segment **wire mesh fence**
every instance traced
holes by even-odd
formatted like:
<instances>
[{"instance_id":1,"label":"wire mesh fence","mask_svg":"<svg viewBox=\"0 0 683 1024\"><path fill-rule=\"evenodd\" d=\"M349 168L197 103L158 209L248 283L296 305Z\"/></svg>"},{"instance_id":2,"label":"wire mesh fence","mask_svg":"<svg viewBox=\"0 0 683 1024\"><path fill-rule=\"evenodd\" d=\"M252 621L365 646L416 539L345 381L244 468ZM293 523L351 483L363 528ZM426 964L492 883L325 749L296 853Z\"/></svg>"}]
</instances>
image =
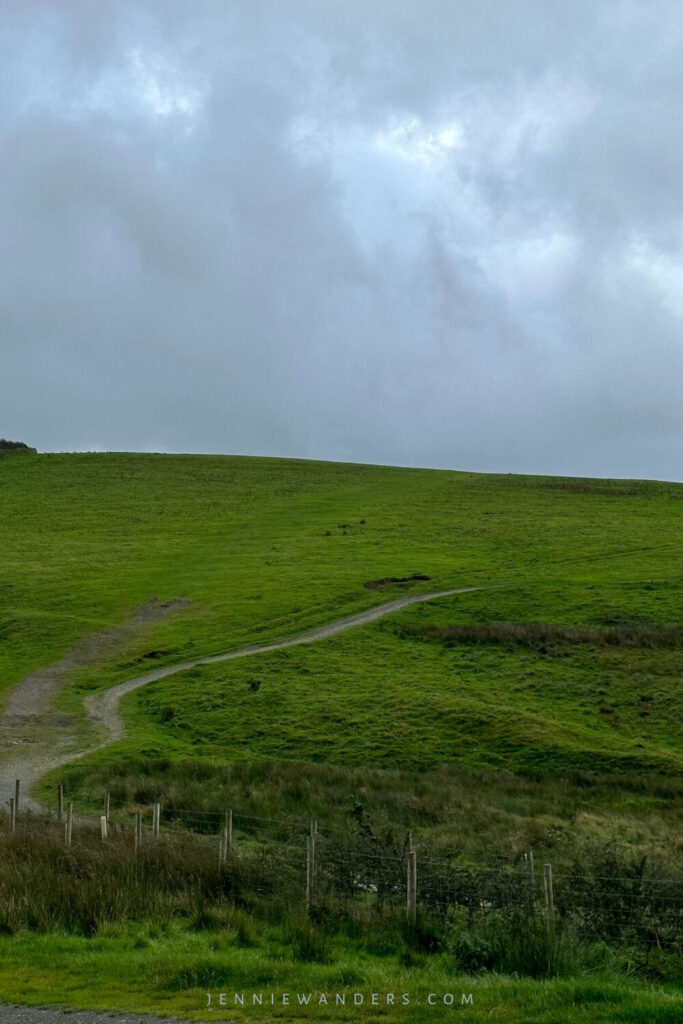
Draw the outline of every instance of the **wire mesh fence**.
<instances>
[{"instance_id":1,"label":"wire mesh fence","mask_svg":"<svg viewBox=\"0 0 683 1024\"><path fill-rule=\"evenodd\" d=\"M464 866L427 848L416 848L409 833L402 836L395 829L380 838L367 829L319 830L316 824L285 816L262 818L232 810L221 812L154 806L136 814L120 810L112 817L106 795L101 816L80 815L60 798L56 815L33 813L14 803L1 826L0 845L38 836L68 850L96 851L96 864L104 864L107 858L143 864L153 886L155 863L201 878L207 892L224 897L247 892L252 901L286 900L312 911L317 906L373 907L405 913L409 924L422 914L444 923L456 912L469 925L493 920L542 921L550 933L568 928L585 940L668 949L681 948L683 929L683 877L661 877L644 858L608 874L553 869L552 864L535 865L531 849L520 855L502 854L485 866Z\"/></svg>"}]
</instances>

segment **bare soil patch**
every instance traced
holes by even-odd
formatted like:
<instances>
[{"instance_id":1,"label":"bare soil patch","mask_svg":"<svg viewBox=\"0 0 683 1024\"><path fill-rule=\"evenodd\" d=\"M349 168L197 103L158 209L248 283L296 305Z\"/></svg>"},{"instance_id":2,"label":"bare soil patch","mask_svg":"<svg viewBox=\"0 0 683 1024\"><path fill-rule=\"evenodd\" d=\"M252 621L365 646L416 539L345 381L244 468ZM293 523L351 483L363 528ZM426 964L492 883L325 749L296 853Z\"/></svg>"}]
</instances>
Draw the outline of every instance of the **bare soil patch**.
<instances>
[{"instance_id":1,"label":"bare soil patch","mask_svg":"<svg viewBox=\"0 0 683 1024\"><path fill-rule=\"evenodd\" d=\"M116 627L99 631L86 637L59 660L28 675L15 686L8 696L4 712L0 717L0 802L5 802L14 793L14 779L22 779L27 805L34 805L28 796L28 790L38 777L63 760L77 742L75 731L80 722L76 717L57 710L53 706L54 698L67 684L75 669L95 664L109 657L141 628L159 621L186 604L183 600L161 601L154 598L137 608L127 621Z\"/></svg>"},{"instance_id":2,"label":"bare soil patch","mask_svg":"<svg viewBox=\"0 0 683 1024\"><path fill-rule=\"evenodd\" d=\"M418 581L428 581L432 578L425 574L416 573L410 576L404 577L397 577L393 576L381 578L376 580L368 581L363 584L365 588L373 590L381 590L392 584L401 584L410 583Z\"/></svg>"},{"instance_id":3,"label":"bare soil patch","mask_svg":"<svg viewBox=\"0 0 683 1024\"><path fill-rule=\"evenodd\" d=\"M33 718L50 709L52 698L62 687L65 680L75 669L102 661L118 646L132 637L139 628L159 621L187 603L181 600L163 602L153 598L140 606L126 622L119 626L94 633L84 638L62 658L50 665L39 669L24 678L10 693L1 722L19 725L26 718ZM154 652L148 656L160 656L163 652Z\"/></svg>"}]
</instances>

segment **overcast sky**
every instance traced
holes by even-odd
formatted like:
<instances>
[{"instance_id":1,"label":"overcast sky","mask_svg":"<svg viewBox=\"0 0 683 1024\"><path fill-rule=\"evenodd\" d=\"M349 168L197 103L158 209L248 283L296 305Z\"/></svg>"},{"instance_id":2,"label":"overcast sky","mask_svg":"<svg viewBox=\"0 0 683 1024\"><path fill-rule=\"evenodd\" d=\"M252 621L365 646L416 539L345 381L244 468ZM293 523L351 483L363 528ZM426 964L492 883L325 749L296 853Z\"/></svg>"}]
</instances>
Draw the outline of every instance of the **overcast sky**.
<instances>
[{"instance_id":1,"label":"overcast sky","mask_svg":"<svg viewBox=\"0 0 683 1024\"><path fill-rule=\"evenodd\" d=\"M102 449L263 454L483 470L683 479L683 20L680 3L648 0L163 0L1 0L0 27L0 434L51 450Z\"/></svg>"}]
</instances>

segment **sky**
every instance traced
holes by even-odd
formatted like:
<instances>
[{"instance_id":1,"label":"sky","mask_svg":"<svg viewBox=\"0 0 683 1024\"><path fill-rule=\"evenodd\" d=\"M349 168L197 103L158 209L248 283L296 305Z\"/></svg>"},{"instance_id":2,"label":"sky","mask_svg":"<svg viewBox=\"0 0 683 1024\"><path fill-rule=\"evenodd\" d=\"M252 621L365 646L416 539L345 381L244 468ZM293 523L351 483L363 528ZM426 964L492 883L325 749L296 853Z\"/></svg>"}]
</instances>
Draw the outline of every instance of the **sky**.
<instances>
[{"instance_id":1,"label":"sky","mask_svg":"<svg viewBox=\"0 0 683 1024\"><path fill-rule=\"evenodd\" d=\"M267 455L487 471L683 479L683 132L683 20L678 0L247 0L3 0L0 15L0 435L48 450L128 450Z\"/></svg>"}]
</instances>

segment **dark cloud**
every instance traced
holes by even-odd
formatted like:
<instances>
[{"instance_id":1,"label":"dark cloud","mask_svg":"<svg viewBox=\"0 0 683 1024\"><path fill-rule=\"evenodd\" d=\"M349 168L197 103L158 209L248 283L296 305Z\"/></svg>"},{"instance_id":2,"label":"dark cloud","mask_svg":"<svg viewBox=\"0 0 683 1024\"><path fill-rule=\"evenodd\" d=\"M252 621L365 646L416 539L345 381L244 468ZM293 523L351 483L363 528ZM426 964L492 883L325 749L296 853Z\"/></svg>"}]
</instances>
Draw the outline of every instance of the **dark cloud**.
<instances>
[{"instance_id":1,"label":"dark cloud","mask_svg":"<svg viewBox=\"0 0 683 1024\"><path fill-rule=\"evenodd\" d=\"M239 2L5 0L0 38L0 295L2 432L49 449L105 448L259 453L509 471L683 477L678 381L683 370L682 136L677 125L683 73L679 8L667 2L463 2L390 0L243 0Z\"/></svg>"}]
</instances>

